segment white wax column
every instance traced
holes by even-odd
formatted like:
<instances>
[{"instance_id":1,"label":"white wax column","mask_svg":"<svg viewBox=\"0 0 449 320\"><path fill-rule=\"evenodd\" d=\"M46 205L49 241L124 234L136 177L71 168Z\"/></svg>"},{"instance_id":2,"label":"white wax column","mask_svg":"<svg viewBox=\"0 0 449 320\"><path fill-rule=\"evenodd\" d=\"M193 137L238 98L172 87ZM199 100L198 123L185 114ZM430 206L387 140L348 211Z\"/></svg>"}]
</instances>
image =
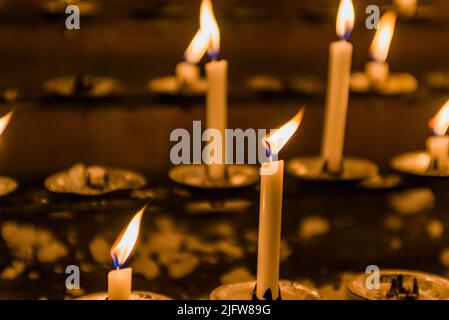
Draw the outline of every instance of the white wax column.
<instances>
[{"instance_id":1,"label":"white wax column","mask_svg":"<svg viewBox=\"0 0 449 320\"><path fill-rule=\"evenodd\" d=\"M266 174L261 176L259 224L258 251L257 280L257 285L256 294L258 299L264 300L267 290L271 290L273 300L278 298L279 269L280 259L281 224L282 218L283 175L284 171L284 163L281 159L280 161L268 162L263 163L262 167L264 171L271 170L274 174Z\"/></svg>"},{"instance_id":2,"label":"white wax column","mask_svg":"<svg viewBox=\"0 0 449 320\"><path fill-rule=\"evenodd\" d=\"M175 72L177 79L182 83L191 83L195 81L199 78L199 70L198 66L187 62L181 62L176 65Z\"/></svg>"},{"instance_id":3,"label":"white wax column","mask_svg":"<svg viewBox=\"0 0 449 320\"><path fill-rule=\"evenodd\" d=\"M373 86L378 87L378 88L383 86L388 80L389 74L389 65L385 62L371 61L366 64L365 68L365 72L370 81Z\"/></svg>"},{"instance_id":4,"label":"white wax column","mask_svg":"<svg viewBox=\"0 0 449 320\"><path fill-rule=\"evenodd\" d=\"M110 271L108 275L108 296L109 300L129 300L131 296L132 276L132 268L125 268L123 269L119 269Z\"/></svg>"},{"instance_id":5,"label":"white wax column","mask_svg":"<svg viewBox=\"0 0 449 320\"><path fill-rule=\"evenodd\" d=\"M426 143L428 152L429 152L432 161L436 161L437 169L441 172L446 172L448 168L449 162L449 136L432 136L427 139Z\"/></svg>"},{"instance_id":6,"label":"white wax column","mask_svg":"<svg viewBox=\"0 0 449 320\"><path fill-rule=\"evenodd\" d=\"M209 129L213 128L218 130L221 134L222 140L222 147L221 160L218 156L211 159L213 163L208 165L208 174L211 179L218 180L223 180L225 177L225 162L226 156L225 152L226 148L225 135L225 130L227 126L228 92L227 84L228 64L226 60L222 60L218 61L212 61L206 64L205 68L208 85L206 100L206 127Z\"/></svg>"},{"instance_id":7,"label":"white wax column","mask_svg":"<svg viewBox=\"0 0 449 320\"><path fill-rule=\"evenodd\" d=\"M340 40L331 43L330 47L329 58L328 84L323 136L322 147L322 156L327 162L327 169L332 173L339 174L342 164L348 101L350 76L351 64L353 48L352 44L344 40Z\"/></svg>"}]
</instances>

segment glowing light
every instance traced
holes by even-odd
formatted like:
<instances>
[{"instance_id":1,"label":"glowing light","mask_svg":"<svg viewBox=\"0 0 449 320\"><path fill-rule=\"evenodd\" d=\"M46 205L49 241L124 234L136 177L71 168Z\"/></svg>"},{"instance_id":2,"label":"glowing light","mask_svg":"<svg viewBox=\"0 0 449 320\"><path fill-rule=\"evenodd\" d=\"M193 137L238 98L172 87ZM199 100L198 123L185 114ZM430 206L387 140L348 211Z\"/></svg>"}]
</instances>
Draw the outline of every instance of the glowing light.
<instances>
[{"instance_id":1,"label":"glowing light","mask_svg":"<svg viewBox=\"0 0 449 320\"><path fill-rule=\"evenodd\" d=\"M348 39L354 25L355 15L352 0L341 0L339 6L336 24L336 32L339 37L344 39Z\"/></svg>"}]
</instances>

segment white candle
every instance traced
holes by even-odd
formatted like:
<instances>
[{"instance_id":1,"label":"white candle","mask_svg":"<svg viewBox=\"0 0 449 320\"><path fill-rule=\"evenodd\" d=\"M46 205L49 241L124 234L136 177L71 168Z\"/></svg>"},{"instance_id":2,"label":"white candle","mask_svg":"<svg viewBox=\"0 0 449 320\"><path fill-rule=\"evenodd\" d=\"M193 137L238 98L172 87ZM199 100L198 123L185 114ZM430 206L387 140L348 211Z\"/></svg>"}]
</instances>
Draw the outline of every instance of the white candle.
<instances>
[{"instance_id":1,"label":"white candle","mask_svg":"<svg viewBox=\"0 0 449 320\"><path fill-rule=\"evenodd\" d=\"M367 62L365 70L366 74L370 80L371 84L375 87L380 88L387 82L389 75L389 66L386 61L394 32L396 20L396 15L393 11L389 11L383 15L379 22L378 27L370 48L370 56L373 61Z\"/></svg>"},{"instance_id":2,"label":"white candle","mask_svg":"<svg viewBox=\"0 0 449 320\"><path fill-rule=\"evenodd\" d=\"M256 295L259 300L264 300L271 299L275 300L279 298L279 274L282 208L284 163L282 160L278 161L273 160L272 155L277 155L280 150L295 132L301 123L303 116L303 108L291 120L273 133L264 138L264 141L270 161L264 162L261 166L259 225L257 278Z\"/></svg>"},{"instance_id":3,"label":"white candle","mask_svg":"<svg viewBox=\"0 0 449 320\"><path fill-rule=\"evenodd\" d=\"M181 85L181 86L186 85L188 86L198 80L200 76L200 71L197 65L187 62L181 62L176 65L176 67L175 71L176 77Z\"/></svg>"},{"instance_id":4,"label":"white candle","mask_svg":"<svg viewBox=\"0 0 449 320\"><path fill-rule=\"evenodd\" d=\"M431 120L430 120L429 124L434 134L434 136L428 138L426 142L427 149L431 159L431 163L432 169L436 169L441 172L447 172L449 164L449 137L445 135L449 126L449 99Z\"/></svg>"},{"instance_id":5,"label":"white candle","mask_svg":"<svg viewBox=\"0 0 449 320\"><path fill-rule=\"evenodd\" d=\"M282 210L283 182L284 168L284 163L281 159L280 161L272 161L263 163L261 167L265 170L271 170L275 172L274 174L261 175L260 190L259 233L258 244L257 286L256 291L257 298L260 300L265 300L270 296L273 300L278 299L279 266L280 260L280 248L281 232Z\"/></svg>"},{"instance_id":6,"label":"white candle","mask_svg":"<svg viewBox=\"0 0 449 320\"><path fill-rule=\"evenodd\" d=\"M129 300L131 295L132 279L132 268L125 268L123 269L119 269L110 271L108 275L108 300Z\"/></svg>"},{"instance_id":7,"label":"white candle","mask_svg":"<svg viewBox=\"0 0 449 320\"><path fill-rule=\"evenodd\" d=\"M213 159L209 159L208 172L209 178L216 180L225 180L225 161L226 151L225 130L227 126L228 109L227 84L228 64L226 60L221 60L219 61L212 61L206 64L206 74L208 85L206 100L206 127L209 129L215 129L219 131L222 138L221 142L222 150L214 155Z\"/></svg>"},{"instance_id":8,"label":"white candle","mask_svg":"<svg viewBox=\"0 0 449 320\"><path fill-rule=\"evenodd\" d=\"M341 0L337 22L337 32L342 39L331 43L330 45L329 58L328 83L322 147L322 156L326 163L328 172L335 174L340 174L342 167L344 142L348 101L351 64L352 58L353 46L346 40L351 30L354 19L354 10L351 0Z\"/></svg>"},{"instance_id":9,"label":"white candle","mask_svg":"<svg viewBox=\"0 0 449 320\"><path fill-rule=\"evenodd\" d=\"M111 254L116 270L109 271L108 278L108 300L128 300L131 298L132 278L132 268L122 268L133 251L137 241L139 232L141 219L146 207L146 206L136 213L126 228L122 232L114 244L111 249Z\"/></svg>"},{"instance_id":10,"label":"white candle","mask_svg":"<svg viewBox=\"0 0 449 320\"><path fill-rule=\"evenodd\" d=\"M410 18L414 17L416 13L417 9L417 0L394 0L394 4L400 14L405 17Z\"/></svg>"}]
</instances>

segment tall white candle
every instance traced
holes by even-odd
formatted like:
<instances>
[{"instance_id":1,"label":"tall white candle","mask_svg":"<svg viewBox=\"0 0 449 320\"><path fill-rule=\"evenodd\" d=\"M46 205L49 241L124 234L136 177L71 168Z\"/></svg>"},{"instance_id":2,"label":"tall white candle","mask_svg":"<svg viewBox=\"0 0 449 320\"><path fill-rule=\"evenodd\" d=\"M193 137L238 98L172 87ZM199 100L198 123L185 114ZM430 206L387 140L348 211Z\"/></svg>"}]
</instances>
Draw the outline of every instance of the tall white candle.
<instances>
[{"instance_id":1,"label":"tall white candle","mask_svg":"<svg viewBox=\"0 0 449 320\"><path fill-rule=\"evenodd\" d=\"M146 207L146 206L136 213L126 228L122 232L114 244L111 249L111 254L116 270L109 271L108 278L108 296L109 300L128 300L131 298L132 278L132 268L122 268L132 252L137 242L139 232L141 219Z\"/></svg>"},{"instance_id":2,"label":"tall white candle","mask_svg":"<svg viewBox=\"0 0 449 320\"><path fill-rule=\"evenodd\" d=\"M441 172L445 172L446 173L449 169L449 137L445 135L449 126L449 99L431 120L430 120L429 124L434 134L434 136L428 138L426 142L427 149L431 159L431 165L434 166L430 169L436 169Z\"/></svg>"},{"instance_id":3,"label":"tall white candle","mask_svg":"<svg viewBox=\"0 0 449 320\"><path fill-rule=\"evenodd\" d=\"M266 300L270 297L274 300L278 298L279 268L282 212L283 182L284 168L284 163L281 159L280 161L273 161L262 163L262 169L273 171L274 174L261 175L260 190L259 232L258 245L257 285L256 290L257 299Z\"/></svg>"},{"instance_id":4,"label":"tall white candle","mask_svg":"<svg viewBox=\"0 0 449 320\"><path fill-rule=\"evenodd\" d=\"M339 10L337 21L337 32L341 40L330 43L329 59L328 82L326 105L324 124L324 131L322 145L322 156L326 163L328 171L334 174L339 174L342 168L343 154L349 91L350 75L353 47L347 40L351 31L354 20L354 10L351 0L341 0Z\"/></svg>"},{"instance_id":5,"label":"tall white candle","mask_svg":"<svg viewBox=\"0 0 449 320\"><path fill-rule=\"evenodd\" d=\"M276 161L271 157L278 154L280 150L295 132L301 123L303 116L303 108L291 120L273 133L264 138L264 141L270 161L264 162L261 166L259 225L257 278L256 293L257 298L261 300L273 299L276 300L279 296L279 274L282 208L284 163L282 160Z\"/></svg>"},{"instance_id":6,"label":"tall white candle","mask_svg":"<svg viewBox=\"0 0 449 320\"><path fill-rule=\"evenodd\" d=\"M219 61L212 61L206 64L206 74L208 85L206 100L206 127L209 129L217 129L220 133L222 138L221 142L222 149L215 154L213 158L208 161L212 162L208 166L208 174L211 179L216 180L221 180L225 179L225 161L226 151L225 130L227 127L228 101L227 92L228 94L227 84L228 64L226 60L221 60Z\"/></svg>"}]
</instances>

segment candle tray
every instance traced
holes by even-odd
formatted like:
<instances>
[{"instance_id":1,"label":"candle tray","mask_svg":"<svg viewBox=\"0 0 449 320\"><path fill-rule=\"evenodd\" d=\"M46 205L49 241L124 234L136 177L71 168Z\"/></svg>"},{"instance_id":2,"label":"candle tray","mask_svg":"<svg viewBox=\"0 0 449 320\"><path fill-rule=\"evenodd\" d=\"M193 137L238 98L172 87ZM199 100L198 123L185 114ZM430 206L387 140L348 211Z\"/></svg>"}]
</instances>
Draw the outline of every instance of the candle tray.
<instances>
[{"instance_id":1,"label":"candle tray","mask_svg":"<svg viewBox=\"0 0 449 320\"><path fill-rule=\"evenodd\" d=\"M7 195L15 191L18 187L18 182L10 177L0 176L0 197L3 196Z\"/></svg>"},{"instance_id":2,"label":"candle tray","mask_svg":"<svg viewBox=\"0 0 449 320\"><path fill-rule=\"evenodd\" d=\"M417 91L419 86L416 77L408 73L390 73L389 77L387 81L383 86L378 88L373 86L371 82L364 72L355 72L351 74L350 84L350 88L352 92L360 94L373 94L378 95L389 96L404 95L411 94Z\"/></svg>"},{"instance_id":3,"label":"candle tray","mask_svg":"<svg viewBox=\"0 0 449 320\"><path fill-rule=\"evenodd\" d=\"M132 291L130 300L172 300L172 299L166 296L156 293L145 291ZM108 292L98 292L100 293L87 294L89 295L82 296L76 299L77 300L108 300Z\"/></svg>"},{"instance_id":4,"label":"candle tray","mask_svg":"<svg viewBox=\"0 0 449 320\"><path fill-rule=\"evenodd\" d=\"M205 79L201 78L196 81L192 84L187 86L183 86L178 80L175 76L166 76L150 80L147 84L147 87L150 92L161 96L176 97L200 97L205 95L207 90L207 83Z\"/></svg>"},{"instance_id":5,"label":"candle tray","mask_svg":"<svg viewBox=\"0 0 449 320\"><path fill-rule=\"evenodd\" d=\"M421 177L429 177L442 178L449 177L449 169L444 172L440 172L436 170L430 170L431 158L429 154L425 151L416 151L413 152L402 154L395 157L391 160L391 167L395 170L399 172L414 176Z\"/></svg>"}]
</instances>

